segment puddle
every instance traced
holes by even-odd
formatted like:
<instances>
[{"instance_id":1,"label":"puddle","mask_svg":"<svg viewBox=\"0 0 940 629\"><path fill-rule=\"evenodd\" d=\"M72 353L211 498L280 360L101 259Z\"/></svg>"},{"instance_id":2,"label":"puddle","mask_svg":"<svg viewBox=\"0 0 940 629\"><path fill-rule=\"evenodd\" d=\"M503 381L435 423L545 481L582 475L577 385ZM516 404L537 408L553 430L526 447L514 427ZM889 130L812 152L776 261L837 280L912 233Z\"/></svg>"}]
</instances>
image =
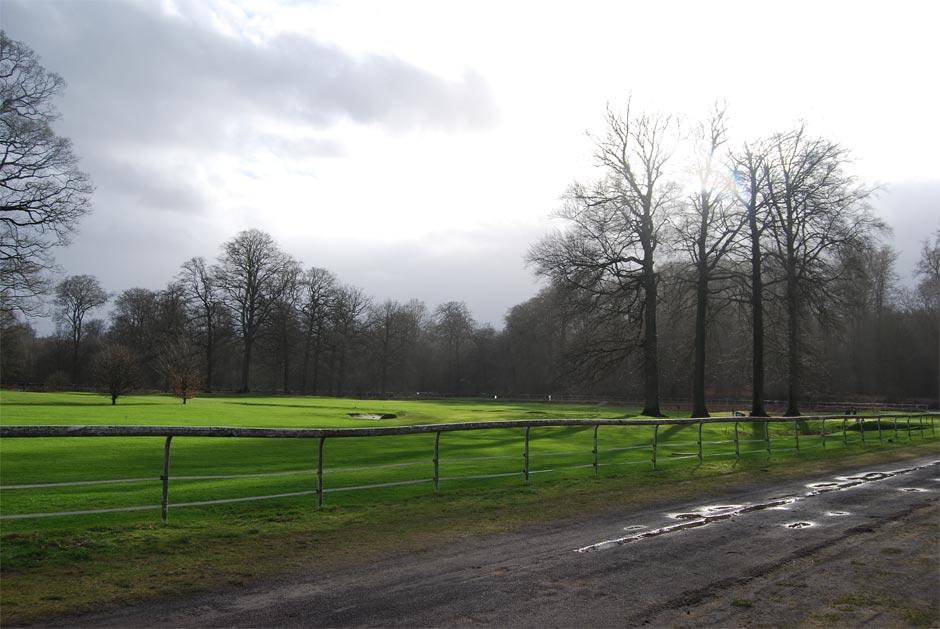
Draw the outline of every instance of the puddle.
<instances>
[{"instance_id":1,"label":"puddle","mask_svg":"<svg viewBox=\"0 0 940 629\"><path fill-rule=\"evenodd\" d=\"M687 512L666 514L668 517L681 522L640 533L603 541L577 549L575 552L584 553L607 549L642 540L692 528L696 528L744 514L764 510L787 510L788 506L802 500L833 491L840 491L867 483L885 479L939 465L940 461L935 461L926 465L887 472L869 472L847 477L836 477L835 481L811 483L805 486L811 491L798 495L785 495L769 499L765 502L739 505L705 505ZM813 522L792 522L784 526L796 529L814 526ZM929 490L909 486L900 490L910 492L924 492ZM841 511L826 512L826 516L845 516L851 514ZM639 530L643 525L632 525L623 529L627 531Z\"/></svg>"},{"instance_id":2,"label":"puddle","mask_svg":"<svg viewBox=\"0 0 940 629\"><path fill-rule=\"evenodd\" d=\"M629 525L623 528L623 530L627 531L631 531L647 529L649 527L646 525Z\"/></svg>"},{"instance_id":3,"label":"puddle","mask_svg":"<svg viewBox=\"0 0 940 629\"><path fill-rule=\"evenodd\" d=\"M393 419L397 418L397 415L392 413L348 413L349 417L356 419L367 419L376 420Z\"/></svg>"},{"instance_id":4,"label":"puddle","mask_svg":"<svg viewBox=\"0 0 940 629\"><path fill-rule=\"evenodd\" d=\"M825 513L826 516L833 517L847 516L852 514L850 512L842 511L829 511Z\"/></svg>"}]
</instances>

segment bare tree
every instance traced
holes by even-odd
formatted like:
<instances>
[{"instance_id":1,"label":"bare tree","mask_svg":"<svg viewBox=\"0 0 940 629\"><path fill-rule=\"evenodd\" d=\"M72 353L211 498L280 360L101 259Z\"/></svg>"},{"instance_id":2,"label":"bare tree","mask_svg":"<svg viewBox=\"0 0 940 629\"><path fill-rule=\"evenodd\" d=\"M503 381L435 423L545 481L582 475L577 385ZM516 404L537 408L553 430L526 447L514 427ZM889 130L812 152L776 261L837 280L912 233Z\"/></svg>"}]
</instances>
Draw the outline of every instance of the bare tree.
<instances>
[{"instance_id":1,"label":"bare tree","mask_svg":"<svg viewBox=\"0 0 940 629\"><path fill-rule=\"evenodd\" d=\"M190 341L185 335L181 334L163 343L159 357L160 368L168 384L170 392L181 399L183 404L194 397L201 384L201 378L199 361Z\"/></svg>"},{"instance_id":2,"label":"bare tree","mask_svg":"<svg viewBox=\"0 0 940 629\"><path fill-rule=\"evenodd\" d=\"M597 141L596 162L605 172L605 177L590 187L575 183L570 187L558 216L569 222L569 231L548 237L531 249L529 256L540 274L553 278L591 297L594 303L603 303L628 317L623 323L638 323L643 357L644 415L660 417L657 324L657 292L656 251L662 239L668 212L675 200L676 186L667 178L666 167L674 148L676 125L669 116L631 113L629 106L624 116L608 110L606 136Z\"/></svg>"},{"instance_id":3,"label":"bare tree","mask_svg":"<svg viewBox=\"0 0 940 629\"><path fill-rule=\"evenodd\" d=\"M112 405L115 405L118 398L134 389L138 383L137 361L132 351L126 347L118 344L107 344L94 357L92 365L93 374L96 386L104 393L110 396Z\"/></svg>"},{"instance_id":4,"label":"bare tree","mask_svg":"<svg viewBox=\"0 0 940 629\"><path fill-rule=\"evenodd\" d=\"M445 355L446 372L448 376L446 383L452 393L464 393L466 377L465 370L465 358L476 324L468 307L464 302L450 301L440 305L435 309L433 327L434 333Z\"/></svg>"},{"instance_id":5,"label":"bare tree","mask_svg":"<svg viewBox=\"0 0 940 629\"><path fill-rule=\"evenodd\" d=\"M86 315L92 310L105 304L108 299L108 294L103 290L95 277L85 275L69 276L57 285L55 301L57 322L62 328L64 334L68 336L71 348L71 375L74 383L78 383L80 374L79 361L79 350L85 334L84 324Z\"/></svg>"},{"instance_id":6,"label":"bare tree","mask_svg":"<svg viewBox=\"0 0 940 629\"><path fill-rule=\"evenodd\" d=\"M319 388L319 370L322 350L325 342L328 321L336 288L336 277L329 271L322 268L312 267L305 271L300 279L301 298L300 303L301 324L304 341L301 380L301 390L304 395L308 392L309 372L312 362L312 391L315 395Z\"/></svg>"},{"instance_id":7,"label":"bare tree","mask_svg":"<svg viewBox=\"0 0 940 629\"><path fill-rule=\"evenodd\" d=\"M751 378L752 400L750 415L754 417L767 417L765 405L764 290L763 268L764 250L762 241L769 218L766 200L768 171L765 148L759 144L745 144L741 150L732 156L738 203L743 209L746 217L750 270L747 279L749 294L751 333ZM754 431L763 430L763 425L754 423Z\"/></svg>"},{"instance_id":8,"label":"bare tree","mask_svg":"<svg viewBox=\"0 0 940 629\"><path fill-rule=\"evenodd\" d=\"M934 310L940 310L940 229L934 233L932 240L925 241L922 246L920 259L915 268L915 275L920 278L917 288L919 294L926 308Z\"/></svg>"},{"instance_id":9,"label":"bare tree","mask_svg":"<svg viewBox=\"0 0 940 629\"><path fill-rule=\"evenodd\" d=\"M706 347L711 295L724 287L715 284L732 278L732 273L720 266L738 244L738 235L744 225L743 214L732 204L727 171L723 166L722 152L726 139L726 113L723 107L716 107L709 119L693 128L694 176L697 189L691 196L677 224L680 241L695 269L695 325L692 400L692 417L709 417L705 399Z\"/></svg>"},{"instance_id":10,"label":"bare tree","mask_svg":"<svg viewBox=\"0 0 940 629\"><path fill-rule=\"evenodd\" d=\"M275 303L273 297L278 277L287 263L287 258L268 233L255 229L241 232L231 240L223 244L219 263L214 269L213 276L222 296L223 302L232 315L237 332L242 342L242 366L239 392L246 393L250 390L250 373L252 354L259 332L270 317Z\"/></svg>"},{"instance_id":11,"label":"bare tree","mask_svg":"<svg viewBox=\"0 0 940 629\"><path fill-rule=\"evenodd\" d=\"M282 369L282 378L283 392L287 395L290 391L291 358L301 295L300 279L302 272L300 263L289 256L285 256L281 269L275 278L271 297L273 302L270 323L276 362L279 362Z\"/></svg>"},{"instance_id":12,"label":"bare tree","mask_svg":"<svg viewBox=\"0 0 940 629\"><path fill-rule=\"evenodd\" d=\"M93 189L87 174L78 169L78 159L73 152L70 140L54 135L51 125L59 116L52 99L63 90L65 83L61 76L44 70L35 53L22 43L10 39L0 30L0 310L37 314L42 306L36 297L47 292L49 283L44 274L54 265L51 252L54 247L66 244L79 219L90 211L90 197Z\"/></svg>"},{"instance_id":13,"label":"bare tree","mask_svg":"<svg viewBox=\"0 0 940 629\"><path fill-rule=\"evenodd\" d=\"M341 395L346 392L348 371L351 353L360 344L365 327L365 316L371 303L369 298L360 288L345 285L337 288L331 301L330 318L330 350L331 391Z\"/></svg>"},{"instance_id":14,"label":"bare tree","mask_svg":"<svg viewBox=\"0 0 940 629\"><path fill-rule=\"evenodd\" d=\"M213 385L213 372L216 358L215 354L220 320L223 315L222 299L214 276L203 257L194 257L183 264L177 280L190 304L191 312L199 334L203 340L205 370L204 385L206 392L211 392Z\"/></svg>"},{"instance_id":15,"label":"bare tree","mask_svg":"<svg viewBox=\"0 0 940 629\"><path fill-rule=\"evenodd\" d=\"M871 216L865 203L872 190L858 184L844 171L849 157L845 149L826 139L809 137L804 125L793 131L774 135L768 160L767 199L770 216L768 252L777 274L776 280L782 288L787 320L786 345L788 390L786 415L799 416L802 349L800 328L808 309L816 308L831 301L834 296L826 291L837 272L833 254L840 248L852 246L864 240L872 230L881 226Z\"/></svg>"}]
</instances>

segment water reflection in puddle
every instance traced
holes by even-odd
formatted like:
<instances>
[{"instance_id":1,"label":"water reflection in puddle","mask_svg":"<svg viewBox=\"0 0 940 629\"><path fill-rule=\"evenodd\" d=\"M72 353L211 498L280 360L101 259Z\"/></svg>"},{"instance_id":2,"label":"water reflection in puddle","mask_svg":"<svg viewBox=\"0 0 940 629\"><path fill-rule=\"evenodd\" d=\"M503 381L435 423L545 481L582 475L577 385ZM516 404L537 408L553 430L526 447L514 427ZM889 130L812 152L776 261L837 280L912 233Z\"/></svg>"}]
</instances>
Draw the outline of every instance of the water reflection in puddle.
<instances>
[{"instance_id":1,"label":"water reflection in puddle","mask_svg":"<svg viewBox=\"0 0 940 629\"><path fill-rule=\"evenodd\" d=\"M623 537L603 541L577 549L576 552L583 553L610 548L641 540L691 528L696 528L746 513L768 509L773 510L787 510L793 503L825 493L844 490L849 488L938 465L940 461L936 461L926 465L887 472L870 472L844 477L836 477L834 481L812 483L805 486L811 491L801 495L776 497L760 503L725 505L706 505L684 512L667 514L670 518L679 522L656 529L648 530ZM789 523L783 526L796 529L812 527L815 523L802 521ZM829 511L826 516L848 516L850 512L838 511ZM627 531L637 531L647 527L641 525L631 525L623 529ZM908 492L925 492L930 490L914 487L899 489Z\"/></svg>"}]
</instances>

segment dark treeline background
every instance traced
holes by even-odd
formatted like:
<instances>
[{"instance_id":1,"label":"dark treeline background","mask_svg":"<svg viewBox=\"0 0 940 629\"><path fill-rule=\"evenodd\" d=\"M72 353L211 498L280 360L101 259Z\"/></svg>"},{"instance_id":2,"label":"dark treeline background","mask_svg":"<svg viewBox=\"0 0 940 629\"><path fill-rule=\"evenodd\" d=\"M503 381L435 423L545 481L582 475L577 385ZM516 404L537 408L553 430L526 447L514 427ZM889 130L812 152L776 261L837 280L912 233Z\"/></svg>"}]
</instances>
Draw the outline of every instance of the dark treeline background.
<instances>
[{"instance_id":1,"label":"dark treeline background","mask_svg":"<svg viewBox=\"0 0 940 629\"><path fill-rule=\"evenodd\" d=\"M2 324L2 376L4 386L43 385L50 389L97 386L94 359L108 344L126 347L135 362L138 389L168 391L172 362L181 360L197 372L199 389L210 391L252 391L329 395L413 395L417 392L464 395L571 394L642 398L641 357L631 350L630 331L586 308L579 291L557 282L509 310L502 330L477 323L467 305L457 300L430 307L421 301L376 301L323 268L303 268L263 232L251 230L229 240L215 264L198 257L183 263L179 275L160 291L133 287L109 297L91 276L72 276L58 284L55 302L57 332L39 337L30 325L5 312ZM920 281L914 291L902 288L893 269L894 251L875 242L839 259L841 271L828 288L831 308L807 324L804 385L806 397L935 401L938 378L938 304L935 277L927 272L940 254L940 238L923 246ZM689 269L673 261L659 270L659 348L662 396L689 398L695 322L695 285L681 280ZM746 311L731 297L708 314L710 362L705 384L710 397L746 397L750 390L750 322ZM767 302L767 396L786 397L785 318L780 302ZM106 311L105 319L91 316Z\"/></svg>"}]
</instances>

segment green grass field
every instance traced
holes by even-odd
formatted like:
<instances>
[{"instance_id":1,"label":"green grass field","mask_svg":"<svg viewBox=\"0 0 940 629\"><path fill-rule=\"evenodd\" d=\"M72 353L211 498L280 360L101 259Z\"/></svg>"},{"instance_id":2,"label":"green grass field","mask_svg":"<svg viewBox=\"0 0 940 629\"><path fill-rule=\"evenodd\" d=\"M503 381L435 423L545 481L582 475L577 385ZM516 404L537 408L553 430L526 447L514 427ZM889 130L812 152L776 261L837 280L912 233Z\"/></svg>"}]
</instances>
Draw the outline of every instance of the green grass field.
<instances>
[{"instance_id":1,"label":"green grass field","mask_svg":"<svg viewBox=\"0 0 940 629\"><path fill-rule=\"evenodd\" d=\"M324 551L332 541L366 554L456 529L481 532L548 516L560 507L551 503L562 498L568 506L593 503L611 491L661 492L674 481L755 469L767 464L766 442L751 438L748 422L741 422L741 462L734 460L733 425L704 425L705 466L697 463L697 427L660 428L657 472L651 469L651 426L599 428L599 479L593 479L591 428L532 428L530 439L530 484L523 485L523 430L505 429L443 434L440 452L441 492L435 496L431 482L434 434L389 437L327 439L324 458L325 510L317 512L315 495L172 509L173 504L312 491L315 487L316 439L174 438L171 459L170 524L162 527L158 509L65 517L9 519L24 514L159 505L163 438L74 438L4 439L0 444L0 562L3 572L2 606L5 619L24 620L101 601L113 601L166 591L188 591L277 571L294 560L313 555L326 562L344 554ZM127 396L112 407L106 397L89 394L48 394L1 391L0 423L13 424L83 424L275 427L355 427L542 418L621 418L635 416L636 408L480 401L380 401L303 397L203 396L184 405L169 396ZM877 450L937 448L934 433L915 429L909 438L903 419L898 434L886 422L880 442L877 432L848 431L849 446L842 444L841 422L830 422L826 450L818 436L803 436L798 454L792 424L771 424L772 462L787 467ZM20 485L143 478L124 484L16 488ZM394 420L354 420L347 415L366 412L397 414ZM296 545L289 561L276 559L286 543ZM351 488L419 480L425 483L361 489ZM233 478L182 479L188 476L237 476Z\"/></svg>"}]
</instances>

